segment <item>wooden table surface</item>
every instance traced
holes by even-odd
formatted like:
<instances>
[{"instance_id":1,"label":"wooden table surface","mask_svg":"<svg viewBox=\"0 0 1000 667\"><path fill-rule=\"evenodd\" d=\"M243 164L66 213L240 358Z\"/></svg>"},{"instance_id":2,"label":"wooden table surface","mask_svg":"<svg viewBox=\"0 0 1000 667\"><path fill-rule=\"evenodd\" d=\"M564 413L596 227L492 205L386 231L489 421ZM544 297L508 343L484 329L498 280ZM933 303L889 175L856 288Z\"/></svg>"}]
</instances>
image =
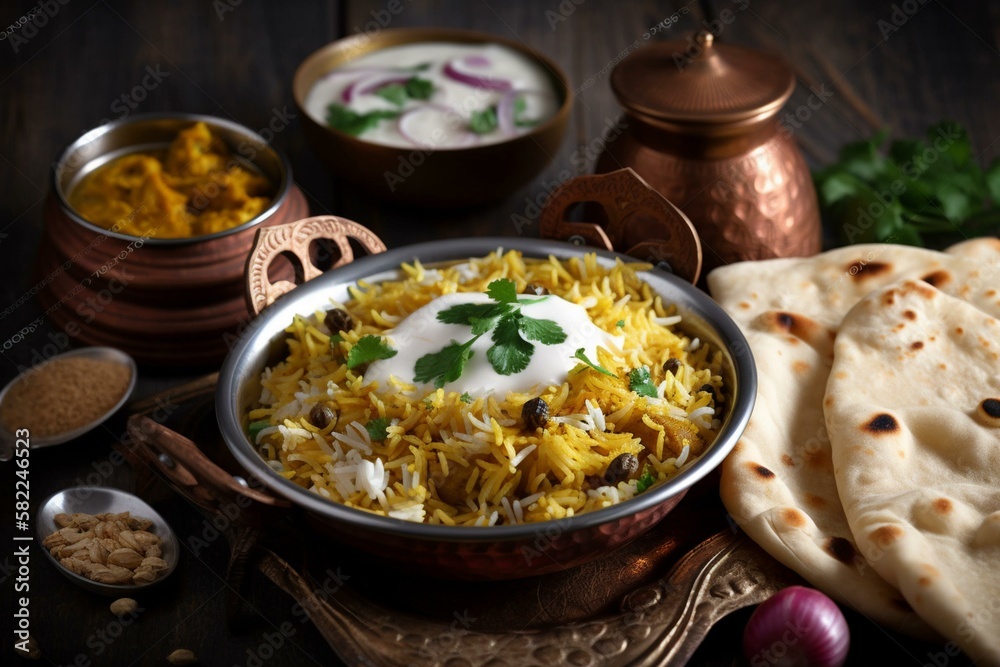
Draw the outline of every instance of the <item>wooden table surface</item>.
<instances>
[{"instance_id":1,"label":"wooden table surface","mask_svg":"<svg viewBox=\"0 0 1000 667\"><path fill-rule=\"evenodd\" d=\"M414 210L371 199L330 178L308 147L296 117L274 137L273 144L289 156L297 182L307 195L313 214L335 213L366 224L392 247L424 240L473 235L537 235L536 229L517 229L511 219L545 194L563 171L583 174L592 168L601 132L620 114L607 80L614 61L651 40L682 38L699 29L710 28L719 40L757 46L784 54L797 68L800 84L785 111L799 114L795 134L813 167L832 161L840 144L869 136L882 125L901 135L920 135L930 123L951 118L967 126L979 160L986 164L1000 153L999 76L1000 4L987 2L863 1L693 0L689 2L574 0L507 1L501 0L371 0L339 2L209 0L171 3L43 0L36 28L16 27L39 3L22 0L0 4L0 26L16 26L0 40L0 304L4 305L0 336L4 342L42 313L35 299L20 299L33 288L29 275L42 232L42 202L49 188L50 166L63 146L102 121L134 113L169 110L213 114L264 129L277 116L295 116L290 80L298 63L315 49L341 36L393 27L444 25L477 29L520 40L547 54L566 70L577 93L569 130L554 161L541 176L502 202L487 208L454 212ZM260 615L258 625L239 631L226 629L224 603L226 546L219 540L196 554L187 549L169 587L139 601L145 609L131 627L118 626L105 600L68 584L36 551L31 566L32 633L43 650L43 665L159 665L173 648L193 648L207 665L252 665L267 665L341 664L316 631L293 613L292 601L265 580L256 581L250 602ZM106 426L70 444L31 454L32 506L57 490L86 481L133 489L133 471L111 461L109 444L122 433ZM66 345L47 325L2 350L0 382L7 383L19 367ZM739 664L737 638L746 615L717 627L693 662L697 664ZM158 505L181 537L203 531L203 517L178 498ZM4 618L13 612L15 570L11 547L4 546L0 566ZM13 466L1 466L4 544L13 530ZM138 397L186 379L184 373L141 373ZM859 661L878 649L879 633L867 633L851 657ZM283 622L292 622L295 632L272 651L265 648ZM900 665L932 661L918 648L902 648ZM809 107L810 88L832 94L818 109ZM11 654L10 634L6 634L2 661ZM852 93L865 105L851 104Z\"/></svg>"}]
</instances>

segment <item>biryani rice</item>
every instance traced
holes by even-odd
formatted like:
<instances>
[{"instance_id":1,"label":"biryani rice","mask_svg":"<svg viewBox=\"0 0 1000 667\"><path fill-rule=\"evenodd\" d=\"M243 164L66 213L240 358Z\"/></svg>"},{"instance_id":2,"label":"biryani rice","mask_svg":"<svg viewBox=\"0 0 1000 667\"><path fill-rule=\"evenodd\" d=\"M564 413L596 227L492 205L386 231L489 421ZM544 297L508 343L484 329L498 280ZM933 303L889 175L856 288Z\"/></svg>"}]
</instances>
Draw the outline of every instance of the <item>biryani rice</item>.
<instances>
[{"instance_id":1,"label":"biryani rice","mask_svg":"<svg viewBox=\"0 0 1000 667\"><path fill-rule=\"evenodd\" d=\"M360 509L405 520L460 526L474 526L536 522L572 516L627 500L638 494L638 474L611 487L600 479L612 460L624 453L634 454L656 481L668 480L712 443L720 426L713 395L723 397L721 350L674 330L681 318L637 274L646 264L601 265L593 254L564 261L524 259L519 252L498 250L487 257L443 268L403 264L400 278L375 285L360 281L349 289L349 302L331 304L352 314L354 327L331 338L321 310L309 317L296 316L287 330L287 358L263 372L260 405L248 413L248 420L269 423L256 436L258 451L279 474L327 499ZM364 380L363 367L349 370L344 362L348 352L366 333L392 338L392 326L436 297L455 292L485 292L489 282L503 277L514 281L520 293L530 282L585 308L594 324L608 333L625 337L621 350L598 347L595 362L616 373L612 378L581 364L559 385L498 395L467 397L440 388L425 395L395 376L385 388ZM539 396L548 403L550 418L544 429L528 430L519 419L524 402ZM628 371L648 366L659 397L642 397L629 389ZM307 417L317 401L333 405L340 418L319 430ZM373 441L364 425L381 417L389 420L384 441ZM662 365L669 357L680 361L676 373L664 372Z\"/></svg>"}]
</instances>

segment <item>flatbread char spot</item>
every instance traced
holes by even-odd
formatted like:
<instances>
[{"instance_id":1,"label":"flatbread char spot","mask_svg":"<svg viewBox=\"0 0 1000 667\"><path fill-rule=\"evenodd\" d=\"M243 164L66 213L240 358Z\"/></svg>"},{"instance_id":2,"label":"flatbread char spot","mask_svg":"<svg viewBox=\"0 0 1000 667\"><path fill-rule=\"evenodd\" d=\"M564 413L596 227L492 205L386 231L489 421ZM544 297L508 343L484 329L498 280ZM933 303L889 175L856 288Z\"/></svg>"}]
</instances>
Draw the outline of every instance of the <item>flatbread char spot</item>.
<instances>
[{"instance_id":1,"label":"flatbread char spot","mask_svg":"<svg viewBox=\"0 0 1000 667\"><path fill-rule=\"evenodd\" d=\"M897 432L900 428L898 423L892 415L886 413L882 413L875 416L862 426L862 429L874 435L879 435Z\"/></svg>"},{"instance_id":2,"label":"flatbread char spot","mask_svg":"<svg viewBox=\"0 0 1000 667\"><path fill-rule=\"evenodd\" d=\"M833 536L828 539L823 546L824 550L837 560L845 564L851 564L854 560L857 554L855 547L848 539L841 537Z\"/></svg>"}]
</instances>

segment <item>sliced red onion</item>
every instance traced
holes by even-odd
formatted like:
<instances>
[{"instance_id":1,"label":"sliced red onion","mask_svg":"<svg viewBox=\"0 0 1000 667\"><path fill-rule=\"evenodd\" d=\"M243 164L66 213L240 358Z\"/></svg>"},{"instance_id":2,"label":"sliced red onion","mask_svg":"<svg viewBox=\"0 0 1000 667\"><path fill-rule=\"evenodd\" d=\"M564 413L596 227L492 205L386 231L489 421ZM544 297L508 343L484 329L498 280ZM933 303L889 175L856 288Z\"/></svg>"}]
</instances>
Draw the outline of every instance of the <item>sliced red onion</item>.
<instances>
[{"instance_id":1,"label":"sliced red onion","mask_svg":"<svg viewBox=\"0 0 1000 667\"><path fill-rule=\"evenodd\" d=\"M849 628L842 612L832 600L817 590L800 586L793 586L782 590L761 604L755 611L748 622L743 634L743 651L751 665L762 664L784 667L803 665L813 667L841 667L846 660L850 646Z\"/></svg>"},{"instance_id":2,"label":"sliced red onion","mask_svg":"<svg viewBox=\"0 0 1000 667\"><path fill-rule=\"evenodd\" d=\"M478 54L471 54L463 57L463 62L466 66L477 68L488 67L492 64L490 59L485 56Z\"/></svg>"},{"instance_id":3,"label":"sliced red onion","mask_svg":"<svg viewBox=\"0 0 1000 667\"><path fill-rule=\"evenodd\" d=\"M377 90L386 85L408 81L412 77L401 75L398 70L389 70L359 78L346 87L341 93L341 97L344 102L350 103L357 95L364 94L369 94Z\"/></svg>"},{"instance_id":4,"label":"sliced red onion","mask_svg":"<svg viewBox=\"0 0 1000 667\"><path fill-rule=\"evenodd\" d=\"M542 91L528 90L512 90L506 93L499 101L497 107L498 128L505 135L512 135L517 133L518 129L515 122L515 104L518 98L534 95L542 97L551 97L550 94Z\"/></svg>"},{"instance_id":5,"label":"sliced red onion","mask_svg":"<svg viewBox=\"0 0 1000 667\"><path fill-rule=\"evenodd\" d=\"M444 105L431 103L418 106L403 113L398 120L398 129L403 138L418 147L430 150L469 146L477 140L467 129L464 120L454 108ZM415 135L413 126L422 116L436 121L436 127L442 131L440 139L423 140Z\"/></svg>"},{"instance_id":6,"label":"sliced red onion","mask_svg":"<svg viewBox=\"0 0 1000 667\"><path fill-rule=\"evenodd\" d=\"M461 71L462 63L461 59L456 59L447 63L443 70L444 75L458 82L477 88L489 90L506 91L512 89L512 83L508 80L490 77L484 75Z\"/></svg>"}]
</instances>

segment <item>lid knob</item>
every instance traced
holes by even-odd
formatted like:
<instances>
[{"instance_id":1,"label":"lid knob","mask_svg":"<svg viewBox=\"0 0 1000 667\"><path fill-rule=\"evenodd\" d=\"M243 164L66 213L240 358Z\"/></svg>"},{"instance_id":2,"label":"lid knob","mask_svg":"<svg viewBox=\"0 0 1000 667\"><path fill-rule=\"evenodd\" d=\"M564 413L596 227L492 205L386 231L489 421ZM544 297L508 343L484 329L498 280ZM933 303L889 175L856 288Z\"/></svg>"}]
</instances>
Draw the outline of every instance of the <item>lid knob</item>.
<instances>
[{"instance_id":1,"label":"lid knob","mask_svg":"<svg viewBox=\"0 0 1000 667\"><path fill-rule=\"evenodd\" d=\"M695 38L697 43L704 48L707 48L712 46L714 42L714 35L709 31L700 31Z\"/></svg>"}]
</instances>

